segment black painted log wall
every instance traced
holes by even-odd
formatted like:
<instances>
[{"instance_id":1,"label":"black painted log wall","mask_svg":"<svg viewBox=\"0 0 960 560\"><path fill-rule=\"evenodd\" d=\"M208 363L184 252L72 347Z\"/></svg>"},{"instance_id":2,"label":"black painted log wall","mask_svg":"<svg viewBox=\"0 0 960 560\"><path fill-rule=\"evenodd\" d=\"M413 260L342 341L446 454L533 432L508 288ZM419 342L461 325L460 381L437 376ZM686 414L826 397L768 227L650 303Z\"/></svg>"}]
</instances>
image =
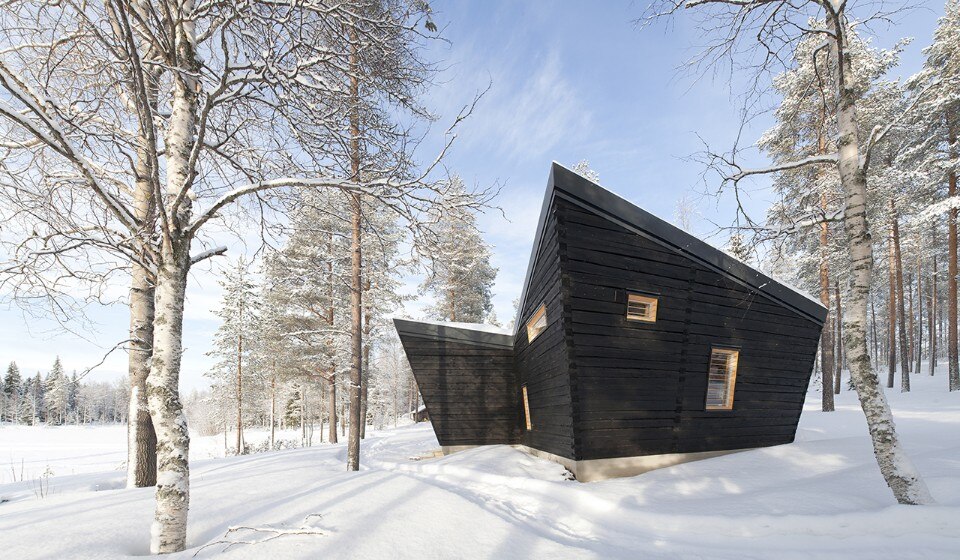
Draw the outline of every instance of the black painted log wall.
<instances>
[{"instance_id":1,"label":"black painted log wall","mask_svg":"<svg viewBox=\"0 0 960 560\"><path fill-rule=\"evenodd\" d=\"M444 446L504 444L519 444L519 409L516 378L513 368L513 352L511 348L415 336L400 331L400 339L420 389L426 408L440 444Z\"/></svg>"},{"instance_id":2,"label":"black painted log wall","mask_svg":"<svg viewBox=\"0 0 960 560\"><path fill-rule=\"evenodd\" d=\"M558 197L555 202L563 282L570 311L571 351L570 377L577 396L575 456L578 460L656 454L750 448L792 442L812 369L820 332L819 325L694 260ZM707 367L712 345L741 349L732 411L705 411ZM659 297L657 322L647 323L626 320L626 297L631 291Z\"/></svg>"},{"instance_id":3,"label":"black painted log wall","mask_svg":"<svg viewBox=\"0 0 960 560\"><path fill-rule=\"evenodd\" d=\"M521 421L522 441L525 445L567 458L574 459L573 402L569 372L568 338L565 331L565 312L561 288L561 275L556 220L551 209L545 220L540 244L527 289L526 303L519 314L519 327L514 343L519 386L527 386L532 430L526 431L525 423ZM546 305L547 327L531 344L527 338L526 323L542 303Z\"/></svg>"}]
</instances>

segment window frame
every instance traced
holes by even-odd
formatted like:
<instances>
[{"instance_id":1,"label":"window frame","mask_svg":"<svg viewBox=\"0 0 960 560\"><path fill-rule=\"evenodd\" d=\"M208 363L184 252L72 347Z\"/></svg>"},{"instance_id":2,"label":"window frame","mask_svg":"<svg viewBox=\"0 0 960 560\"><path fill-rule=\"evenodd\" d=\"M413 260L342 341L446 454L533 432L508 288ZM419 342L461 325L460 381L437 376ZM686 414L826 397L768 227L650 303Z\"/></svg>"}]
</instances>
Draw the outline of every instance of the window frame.
<instances>
[{"instance_id":1,"label":"window frame","mask_svg":"<svg viewBox=\"0 0 960 560\"><path fill-rule=\"evenodd\" d=\"M532 431L532 424L530 414L529 401L528 394L527 385L523 385L521 388L523 406L524 410L526 431Z\"/></svg>"},{"instance_id":2,"label":"window frame","mask_svg":"<svg viewBox=\"0 0 960 560\"><path fill-rule=\"evenodd\" d=\"M705 400L705 410L713 412L716 411L729 411L733 410L735 399L736 380L738 372L739 362L740 348L720 346L712 346L707 371L707 382ZM733 358L732 369L729 362L727 362L726 369L726 402L721 405L710 405L710 395L711 379L714 356L717 352Z\"/></svg>"},{"instance_id":3,"label":"window frame","mask_svg":"<svg viewBox=\"0 0 960 560\"><path fill-rule=\"evenodd\" d=\"M635 322L654 323L657 321L657 314L659 306L659 296L655 295L632 292L627 292L626 314L625 314L626 320ZM631 315L630 310L630 305L633 300L647 304L652 311L646 316Z\"/></svg>"},{"instance_id":4,"label":"window frame","mask_svg":"<svg viewBox=\"0 0 960 560\"><path fill-rule=\"evenodd\" d=\"M548 325L548 319L546 313L545 303L541 303L537 309L526 323L526 328L528 340L528 343L531 343L545 331ZM543 326L536 331L536 323L543 319Z\"/></svg>"}]
</instances>

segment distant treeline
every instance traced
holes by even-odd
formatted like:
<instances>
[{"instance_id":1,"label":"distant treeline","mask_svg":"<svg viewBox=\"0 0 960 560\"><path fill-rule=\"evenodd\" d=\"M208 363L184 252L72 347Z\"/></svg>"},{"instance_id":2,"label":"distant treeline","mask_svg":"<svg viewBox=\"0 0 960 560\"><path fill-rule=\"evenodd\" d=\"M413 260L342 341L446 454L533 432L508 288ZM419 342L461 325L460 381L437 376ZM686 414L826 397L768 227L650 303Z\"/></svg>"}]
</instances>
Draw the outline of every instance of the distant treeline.
<instances>
[{"instance_id":1,"label":"distant treeline","mask_svg":"<svg viewBox=\"0 0 960 560\"><path fill-rule=\"evenodd\" d=\"M129 400L129 386L124 382L80 381L75 371L68 377L58 356L45 376L38 372L32 377L22 375L15 361L10 362L3 380L0 398L0 416L3 422L28 425L49 424L53 425L101 423L126 423Z\"/></svg>"}]
</instances>

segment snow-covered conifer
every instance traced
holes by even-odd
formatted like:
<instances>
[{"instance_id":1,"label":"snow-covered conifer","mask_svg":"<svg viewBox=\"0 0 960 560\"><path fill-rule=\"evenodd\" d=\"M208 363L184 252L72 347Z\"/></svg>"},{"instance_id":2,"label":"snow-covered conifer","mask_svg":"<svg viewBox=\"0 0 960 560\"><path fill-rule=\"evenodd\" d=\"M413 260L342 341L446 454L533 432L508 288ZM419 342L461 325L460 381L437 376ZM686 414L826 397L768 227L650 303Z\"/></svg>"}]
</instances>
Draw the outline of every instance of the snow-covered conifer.
<instances>
[{"instance_id":1,"label":"snow-covered conifer","mask_svg":"<svg viewBox=\"0 0 960 560\"><path fill-rule=\"evenodd\" d=\"M421 287L421 292L432 295L436 302L426 311L431 317L454 322L481 322L492 309L492 288L498 271L490 263L491 252L476 224L476 216L473 210L460 208L458 202L469 197L460 176L452 176L445 194L445 211L436 227L437 240L431 255L431 270Z\"/></svg>"}]
</instances>

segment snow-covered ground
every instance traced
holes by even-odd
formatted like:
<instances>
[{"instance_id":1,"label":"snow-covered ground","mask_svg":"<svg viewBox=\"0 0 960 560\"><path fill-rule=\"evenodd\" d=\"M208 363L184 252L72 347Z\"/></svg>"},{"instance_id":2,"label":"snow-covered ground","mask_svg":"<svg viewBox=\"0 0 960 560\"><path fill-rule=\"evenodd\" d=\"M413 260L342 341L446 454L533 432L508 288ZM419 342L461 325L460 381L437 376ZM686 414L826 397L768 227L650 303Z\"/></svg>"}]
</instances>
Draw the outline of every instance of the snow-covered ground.
<instances>
[{"instance_id":1,"label":"snow-covered ground","mask_svg":"<svg viewBox=\"0 0 960 560\"><path fill-rule=\"evenodd\" d=\"M565 558L958 558L960 544L960 393L946 394L944 376L933 378L914 376L914 393L889 395L905 446L923 474L939 505L923 507L897 506L878 472L855 395L844 391L833 414L818 413L818 395L811 393L795 444L739 453L655 471L637 477L585 484L567 480L563 468L504 446L481 448L438 459L410 460L438 446L428 423L374 433L363 443L363 472L344 473L345 450L342 444L222 459L198 459L193 462L188 551L172 557L189 559L203 546L223 539L230 526L308 530L256 544L219 545L204 547L196 557L271 558L494 558L498 559ZM0 485L0 547L2 558L112 558L147 554L153 489L122 490L123 473L114 469L123 459L122 438L103 433L117 428L46 428L25 432L0 428L1 452L42 448L48 440L47 450L54 473L46 496L38 499L35 480ZM251 541L277 534L242 530L229 534L228 540ZM69 475L68 463L78 472L101 461L103 472Z\"/></svg>"},{"instance_id":2,"label":"snow-covered ground","mask_svg":"<svg viewBox=\"0 0 960 560\"><path fill-rule=\"evenodd\" d=\"M2 494L3 484L20 481L30 481L46 476L55 477L115 470L124 471L126 463L126 426L113 424L97 426L24 426L7 424L0 427L0 498ZM191 457L195 460L202 459L221 458L225 456L225 446L235 446L235 433L231 433L226 443L223 434L211 436L200 436L191 432ZM269 439L269 432L265 429L247 429L243 440L250 445L258 445ZM299 442L300 434L297 430L277 430L276 441L284 440ZM320 442L321 427L317 425L314 430L314 442ZM58 478L51 478L51 483L55 488Z\"/></svg>"}]
</instances>

